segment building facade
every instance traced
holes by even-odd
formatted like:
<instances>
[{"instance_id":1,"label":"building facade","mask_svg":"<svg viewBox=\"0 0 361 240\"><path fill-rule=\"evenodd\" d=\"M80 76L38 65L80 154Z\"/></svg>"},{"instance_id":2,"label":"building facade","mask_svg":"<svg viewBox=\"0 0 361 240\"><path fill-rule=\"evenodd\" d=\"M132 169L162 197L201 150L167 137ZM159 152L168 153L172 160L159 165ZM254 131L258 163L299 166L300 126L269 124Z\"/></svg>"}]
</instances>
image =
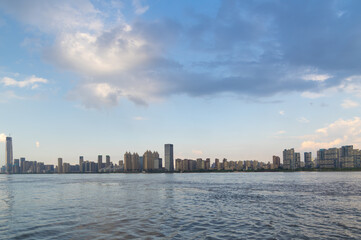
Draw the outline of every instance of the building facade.
<instances>
[{"instance_id":1,"label":"building facade","mask_svg":"<svg viewBox=\"0 0 361 240\"><path fill-rule=\"evenodd\" d=\"M272 163L273 161L273 167L274 169L278 169L280 166L280 157L278 156L273 156Z\"/></svg>"},{"instance_id":2,"label":"building facade","mask_svg":"<svg viewBox=\"0 0 361 240\"><path fill-rule=\"evenodd\" d=\"M331 148L329 149L321 149L317 151L318 168L325 169L337 168L339 165L339 149L337 148Z\"/></svg>"},{"instance_id":3,"label":"building facade","mask_svg":"<svg viewBox=\"0 0 361 240\"><path fill-rule=\"evenodd\" d=\"M304 152L304 158L305 168L312 168L312 153L310 152Z\"/></svg>"},{"instance_id":4,"label":"building facade","mask_svg":"<svg viewBox=\"0 0 361 240\"><path fill-rule=\"evenodd\" d=\"M154 152L147 150L143 155L143 170L147 171L155 169L154 168L154 161L157 159L159 159L159 153L154 151ZM159 169L159 164L158 167Z\"/></svg>"},{"instance_id":5,"label":"building facade","mask_svg":"<svg viewBox=\"0 0 361 240\"><path fill-rule=\"evenodd\" d=\"M6 172L8 173L12 173L13 157L13 153L12 138L10 137L6 137L6 147L5 151L6 159Z\"/></svg>"},{"instance_id":6,"label":"building facade","mask_svg":"<svg viewBox=\"0 0 361 240\"><path fill-rule=\"evenodd\" d=\"M165 144L165 167L166 171L174 171L174 157L173 148L173 144Z\"/></svg>"},{"instance_id":7,"label":"building facade","mask_svg":"<svg viewBox=\"0 0 361 240\"><path fill-rule=\"evenodd\" d=\"M340 150L340 160L339 162L340 168L353 168L354 166L354 159L353 154L354 148L353 150L353 145L349 145L347 146L342 146Z\"/></svg>"},{"instance_id":8,"label":"building facade","mask_svg":"<svg viewBox=\"0 0 361 240\"><path fill-rule=\"evenodd\" d=\"M63 162L62 158L58 158L58 173L63 173Z\"/></svg>"},{"instance_id":9,"label":"building facade","mask_svg":"<svg viewBox=\"0 0 361 240\"><path fill-rule=\"evenodd\" d=\"M110 156L108 155L106 155L106 167L105 165L106 168L110 167L111 163L110 160Z\"/></svg>"},{"instance_id":10,"label":"building facade","mask_svg":"<svg viewBox=\"0 0 361 240\"><path fill-rule=\"evenodd\" d=\"M283 154L283 168L289 170L294 170L301 167L300 157L300 153L296 153L293 148L289 149L284 149Z\"/></svg>"},{"instance_id":11,"label":"building facade","mask_svg":"<svg viewBox=\"0 0 361 240\"><path fill-rule=\"evenodd\" d=\"M98 155L98 171L103 168L102 165L102 155Z\"/></svg>"}]
</instances>

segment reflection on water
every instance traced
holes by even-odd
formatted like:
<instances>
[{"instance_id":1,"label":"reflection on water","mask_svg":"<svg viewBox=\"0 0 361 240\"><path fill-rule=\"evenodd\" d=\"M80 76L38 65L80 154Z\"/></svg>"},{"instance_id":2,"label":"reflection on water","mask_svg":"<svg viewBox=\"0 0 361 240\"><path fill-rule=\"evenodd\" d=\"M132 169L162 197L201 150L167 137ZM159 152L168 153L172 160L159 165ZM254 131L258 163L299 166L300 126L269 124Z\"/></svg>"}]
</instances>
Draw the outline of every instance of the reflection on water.
<instances>
[{"instance_id":1,"label":"reflection on water","mask_svg":"<svg viewBox=\"0 0 361 240\"><path fill-rule=\"evenodd\" d=\"M0 238L11 239L128 239L136 238L215 239L255 238L260 239L289 239L294 238L303 239L316 238L339 239L361 239L361 172L298 173L225 173L157 174L126 174L10 175L0 175Z\"/></svg>"}]
</instances>

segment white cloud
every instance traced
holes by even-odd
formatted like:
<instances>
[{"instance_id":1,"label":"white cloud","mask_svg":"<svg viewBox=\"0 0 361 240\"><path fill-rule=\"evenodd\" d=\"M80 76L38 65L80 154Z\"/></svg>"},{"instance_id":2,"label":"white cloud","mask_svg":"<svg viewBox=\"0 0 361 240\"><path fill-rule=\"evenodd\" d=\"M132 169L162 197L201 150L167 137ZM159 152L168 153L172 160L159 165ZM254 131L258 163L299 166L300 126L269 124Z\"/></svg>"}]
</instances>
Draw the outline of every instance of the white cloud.
<instances>
[{"instance_id":1,"label":"white cloud","mask_svg":"<svg viewBox=\"0 0 361 240\"><path fill-rule=\"evenodd\" d=\"M358 107L359 105L358 103L349 99L345 99L341 105L342 107L346 109Z\"/></svg>"},{"instance_id":2,"label":"white cloud","mask_svg":"<svg viewBox=\"0 0 361 240\"><path fill-rule=\"evenodd\" d=\"M285 134L287 132L283 130L281 130L276 133L278 135Z\"/></svg>"},{"instance_id":3,"label":"white cloud","mask_svg":"<svg viewBox=\"0 0 361 240\"><path fill-rule=\"evenodd\" d=\"M308 118L302 117L296 120L299 121L301 123L308 123L311 121L307 119Z\"/></svg>"},{"instance_id":4,"label":"white cloud","mask_svg":"<svg viewBox=\"0 0 361 240\"><path fill-rule=\"evenodd\" d=\"M333 77L332 75L326 74L307 74L303 76L302 75L302 79L309 81L320 81L322 82L328 79Z\"/></svg>"},{"instance_id":5,"label":"white cloud","mask_svg":"<svg viewBox=\"0 0 361 240\"><path fill-rule=\"evenodd\" d=\"M66 68L74 70L80 73L85 73L97 76L100 74L118 74L118 73L130 70L134 67L143 64L149 57L149 53L144 49L149 47L146 40L132 33L130 25L124 25L113 30L96 33L81 32L61 34L57 39L54 46L46 54L48 58Z\"/></svg>"},{"instance_id":6,"label":"white cloud","mask_svg":"<svg viewBox=\"0 0 361 240\"><path fill-rule=\"evenodd\" d=\"M5 142L6 140L6 134L2 133L0 133L0 142Z\"/></svg>"},{"instance_id":7,"label":"white cloud","mask_svg":"<svg viewBox=\"0 0 361 240\"><path fill-rule=\"evenodd\" d=\"M259 52L273 52L259 45L260 49L254 56L251 50L244 51L242 45L246 46L242 37L249 34L232 34L232 29L226 24L222 24L222 18L211 18L202 24L190 19L194 23L187 27L177 20L157 18L155 21L145 20L136 17L134 21L127 22L120 11L123 3L112 1L100 4L93 4L89 0L39 1L29 1L25 0L9 1L3 0L1 6L2 10L13 16L25 24L28 31L35 31L37 35L45 34L38 39L49 42L34 43L42 46L43 56L51 63L58 67L69 69L77 73L81 80L72 92L72 98L80 99L85 106L99 108L106 106L115 106L122 97L139 104L145 104L173 94L187 94L191 96L201 96L229 91L245 95L270 96L282 89L290 87L291 91L316 91L325 81L333 76L329 74L318 74L317 66L313 69L301 72L297 71L297 82L302 78L308 81L315 81L306 83L301 79L304 88L300 88L299 84L290 82L277 86L278 79L291 80L293 76L283 77L290 72L294 72L263 63L257 64L251 69L248 64L240 66L232 60L240 57L247 59L258 58ZM212 81L212 77L219 78L217 72L204 67L199 72L190 66L204 59L214 62L211 58L223 55L231 61L222 67L217 62L218 69L222 69L222 75L230 76L223 85L222 81ZM263 42L263 37L270 38L267 34L268 24L260 27L249 29L265 29L251 37L254 50L258 48L257 42ZM132 0L135 14L142 15L150 8L139 0ZM255 87L252 80L242 76L255 76L255 79L262 79L266 76L273 76L266 79L265 83ZM207 51L203 55L202 50L209 48L207 41L216 43L215 49L223 49L219 52ZM312 98L321 96L308 92L304 92L303 96ZM179 52L185 49L191 49L180 55L189 57L179 58ZM226 23L238 23L230 16ZM196 46L201 51L194 52L190 45ZM106 84L111 87L111 91L103 88L102 84ZM198 57L193 60L187 61L196 53ZM177 43L175 49L169 48L172 43ZM29 40L24 43L31 45L35 42ZM184 41L186 45L179 45L180 41ZM239 47L241 51L233 51ZM273 44L267 44L273 49ZM288 64L278 64L283 67ZM253 20L249 20L251 27ZM286 58L283 63L289 62ZM239 57L235 52L240 52ZM276 52L282 52L281 48ZM259 21L266 23L270 21ZM225 14L216 14L221 16Z\"/></svg>"},{"instance_id":8,"label":"white cloud","mask_svg":"<svg viewBox=\"0 0 361 240\"><path fill-rule=\"evenodd\" d=\"M40 145L39 140L38 142L37 140L35 144L37 149L38 147L39 149Z\"/></svg>"},{"instance_id":9,"label":"white cloud","mask_svg":"<svg viewBox=\"0 0 361 240\"><path fill-rule=\"evenodd\" d=\"M148 12L149 6L147 5L144 6L142 5L140 0L133 0L132 2L134 9L135 7L135 12L137 15L141 15L145 13L147 10Z\"/></svg>"},{"instance_id":10,"label":"white cloud","mask_svg":"<svg viewBox=\"0 0 361 240\"><path fill-rule=\"evenodd\" d=\"M353 94L354 96L361 97L361 75L354 75L344 79L344 80L338 87L338 89L339 91Z\"/></svg>"},{"instance_id":11,"label":"white cloud","mask_svg":"<svg viewBox=\"0 0 361 240\"><path fill-rule=\"evenodd\" d=\"M86 107L93 108L101 108L105 105L106 106L113 106L117 105L119 101L121 96L122 96L121 91L119 88L103 82L104 83L85 83L81 85L70 94L70 98L81 99Z\"/></svg>"},{"instance_id":12,"label":"white cloud","mask_svg":"<svg viewBox=\"0 0 361 240\"><path fill-rule=\"evenodd\" d=\"M328 142L324 142L306 141L302 142L301 147L301 149L310 149L314 150L323 149L323 148L326 149L335 147L339 147L342 143L345 140L343 139L335 139L335 140Z\"/></svg>"},{"instance_id":13,"label":"white cloud","mask_svg":"<svg viewBox=\"0 0 361 240\"><path fill-rule=\"evenodd\" d=\"M203 155L203 151L201 150L192 150L192 153L195 155L199 156Z\"/></svg>"},{"instance_id":14,"label":"white cloud","mask_svg":"<svg viewBox=\"0 0 361 240\"><path fill-rule=\"evenodd\" d=\"M285 115L285 111L282 110L280 111L279 112L280 115Z\"/></svg>"},{"instance_id":15,"label":"white cloud","mask_svg":"<svg viewBox=\"0 0 361 240\"><path fill-rule=\"evenodd\" d=\"M361 121L360 117L354 117L353 119L343 120L345 119L340 119L330 124L323 128L317 129L315 132L315 134L306 136L307 140L303 141L301 145L301 149L306 150L316 150L320 148L325 148L338 147L342 145L347 145L351 144L358 148L361 147Z\"/></svg>"},{"instance_id":16,"label":"white cloud","mask_svg":"<svg viewBox=\"0 0 361 240\"><path fill-rule=\"evenodd\" d=\"M40 83L46 84L49 81L46 79L37 77L34 75L31 76L22 81L18 81L12 78L8 77L3 77L1 80L4 86L13 86L22 88L27 87L31 87L31 89L34 89L38 87Z\"/></svg>"}]
</instances>

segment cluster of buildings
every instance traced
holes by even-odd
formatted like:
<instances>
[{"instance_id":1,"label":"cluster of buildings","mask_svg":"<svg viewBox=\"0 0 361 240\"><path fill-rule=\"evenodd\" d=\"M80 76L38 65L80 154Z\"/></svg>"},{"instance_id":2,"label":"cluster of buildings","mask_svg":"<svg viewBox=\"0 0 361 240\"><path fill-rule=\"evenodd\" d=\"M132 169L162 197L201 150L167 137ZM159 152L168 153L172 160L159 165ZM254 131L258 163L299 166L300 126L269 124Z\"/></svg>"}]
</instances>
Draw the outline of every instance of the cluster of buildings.
<instances>
[{"instance_id":1,"label":"cluster of buildings","mask_svg":"<svg viewBox=\"0 0 361 240\"><path fill-rule=\"evenodd\" d=\"M210 162L210 158L204 159L199 158L195 160L189 159L176 159L176 164L175 171L181 172L198 171L251 171L255 171L263 169L267 170L271 170L276 169L281 165L279 163L275 169L275 165L270 163L266 163L260 162L256 160L234 161L228 161L225 157L221 162L217 157L212 165Z\"/></svg>"},{"instance_id":2,"label":"cluster of buildings","mask_svg":"<svg viewBox=\"0 0 361 240\"><path fill-rule=\"evenodd\" d=\"M98 155L97 162L85 160L83 156L79 156L79 164L72 165L68 163L64 162L62 158L58 158L58 162L57 166L44 164L43 162L31 161L26 161L26 158L13 159L12 137L6 137L6 150L5 154L6 160L6 165L1 168L1 173L17 174L38 173L91 173L114 172L175 172L208 171L247 171L270 170L299 170L315 168L318 169L342 169L361 168L361 150L354 149L352 145L344 146L337 148L321 149L317 151L317 157L312 159L312 152L304 152L304 161L301 161L301 154L293 149L284 149L283 154L283 162L282 164L279 156L273 156L272 162L264 163L256 160L234 161L229 161L224 158L221 162L217 157L212 165L210 158L205 159L199 158L195 160L189 159L176 159L174 164L174 159L173 144L164 144L164 167L163 161L158 152L148 150L141 156L137 153L125 152L123 160L119 160L118 164L114 164L110 160L110 155L105 155L105 162L103 162L103 155Z\"/></svg>"},{"instance_id":3,"label":"cluster of buildings","mask_svg":"<svg viewBox=\"0 0 361 240\"><path fill-rule=\"evenodd\" d=\"M98 155L97 162L85 160L83 156L79 156L79 163L74 165L64 162L62 158L58 158L58 163L56 166L52 165L47 165L42 162L32 161L26 161L25 158L13 159L13 146L11 137L6 137L6 153L5 151L6 164L1 169L1 173L16 174L23 174L34 173L38 174L43 173L92 173L115 172L167 172L174 172L173 144L165 144L165 165L163 168L163 159L159 157L159 153L154 151L146 151L143 156L139 156L138 153L134 153L126 152L124 155L124 160L119 160L118 164L112 164L109 154L105 156L105 162L103 162L103 155Z\"/></svg>"},{"instance_id":4,"label":"cluster of buildings","mask_svg":"<svg viewBox=\"0 0 361 240\"><path fill-rule=\"evenodd\" d=\"M333 169L344 169L361 168L361 150L353 148L353 145L347 145L339 148L319 149L317 152L317 157L312 161L312 152L304 152L304 162L300 162L300 153L295 152L293 148L289 149L285 149L283 152L283 169L296 170L296 169L305 168Z\"/></svg>"},{"instance_id":5,"label":"cluster of buildings","mask_svg":"<svg viewBox=\"0 0 361 240\"><path fill-rule=\"evenodd\" d=\"M54 169L54 173L88 173L121 172L164 172L174 172L173 157L173 144L165 144L165 167L163 167L163 160L159 156L159 152L147 150L141 157L138 153L134 153L126 152L124 155L124 160L119 160L118 164L114 164L110 160L110 156L106 155L104 163L102 155L98 155L98 159L97 162L89 161L84 161L84 157L82 156L79 157L79 164L73 165L63 162L63 158L58 158L58 165Z\"/></svg>"}]
</instances>

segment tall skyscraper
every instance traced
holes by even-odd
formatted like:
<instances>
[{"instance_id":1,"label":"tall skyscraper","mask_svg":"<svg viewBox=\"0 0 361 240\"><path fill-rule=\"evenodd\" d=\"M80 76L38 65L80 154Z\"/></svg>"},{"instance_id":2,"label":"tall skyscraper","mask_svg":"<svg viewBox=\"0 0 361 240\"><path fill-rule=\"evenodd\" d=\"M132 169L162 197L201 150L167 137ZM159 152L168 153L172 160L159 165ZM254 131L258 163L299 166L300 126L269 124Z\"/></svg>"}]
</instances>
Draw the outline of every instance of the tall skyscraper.
<instances>
[{"instance_id":1,"label":"tall skyscraper","mask_svg":"<svg viewBox=\"0 0 361 240\"><path fill-rule=\"evenodd\" d=\"M159 153L157 152L153 152L149 150L147 150L143 155L143 169L146 171L154 169L154 161L155 159L159 159Z\"/></svg>"},{"instance_id":2,"label":"tall skyscraper","mask_svg":"<svg viewBox=\"0 0 361 240\"><path fill-rule=\"evenodd\" d=\"M300 154L300 153L295 152L295 159L294 157L295 161L295 169L297 169L301 167Z\"/></svg>"},{"instance_id":3,"label":"tall skyscraper","mask_svg":"<svg viewBox=\"0 0 361 240\"><path fill-rule=\"evenodd\" d=\"M11 171L15 174L21 173L20 172L20 160L18 159L14 159L13 170Z\"/></svg>"},{"instance_id":4,"label":"tall skyscraper","mask_svg":"<svg viewBox=\"0 0 361 240\"><path fill-rule=\"evenodd\" d=\"M221 165L218 158L216 158L215 161L215 166L216 170L221 170Z\"/></svg>"},{"instance_id":5,"label":"tall skyscraper","mask_svg":"<svg viewBox=\"0 0 361 240\"><path fill-rule=\"evenodd\" d=\"M144 160L143 162L144 157L143 156L139 156L139 160L140 168L141 172L144 168Z\"/></svg>"},{"instance_id":6,"label":"tall skyscraper","mask_svg":"<svg viewBox=\"0 0 361 240\"><path fill-rule=\"evenodd\" d=\"M124 170L125 172L130 171L132 171L132 155L129 151L129 154L127 151L124 155Z\"/></svg>"},{"instance_id":7,"label":"tall skyscraper","mask_svg":"<svg viewBox=\"0 0 361 240\"><path fill-rule=\"evenodd\" d=\"M63 162L62 158L58 158L58 173L63 173Z\"/></svg>"},{"instance_id":8,"label":"tall skyscraper","mask_svg":"<svg viewBox=\"0 0 361 240\"><path fill-rule=\"evenodd\" d=\"M273 167L274 169L278 169L280 166L280 157L278 156L273 156Z\"/></svg>"},{"instance_id":9,"label":"tall skyscraper","mask_svg":"<svg viewBox=\"0 0 361 240\"><path fill-rule=\"evenodd\" d=\"M168 171L174 171L174 161L173 148L173 144L165 144L165 169Z\"/></svg>"},{"instance_id":10,"label":"tall skyscraper","mask_svg":"<svg viewBox=\"0 0 361 240\"><path fill-rule=\"evenodd\" d=\"M347 146L342 146L340 150L340 167L343 168L353 168L354 166L353 146L354 145L349 145Z\"/></svg>"},{"instance_id":11,"label":"tall skyscraper","mask_svg":"<svg viewBox=\"0 0 361 240\"><path fill-rule=\"evenodd\" d=\"M79 156L79 168L80 172L84 172L83 166L84 158L83 156Z\"/></svg>"},{"instance_id":12,"label":"tall skyscraper","mask_svg":"<svg viewBox=\"0 0 361 240\"><path fill-rule=\"evenodd\" d=\"M98 155L98 170L99 172L101 168L102 170L102 155Z\"/></svg>"},{"instance_id":13,"label":"tall skyscraper","mask_svg":"<svg viewBox=\"0 0 361 240\"><path fill-rule=\"evenodd\" d=\"M133 153L131 157L131 163L132 171L139 171L139 157L138 153Z\"/></svg>"},{"instance_id":14,"label":"tall skyscraper","mask_svg":"<svg viewBox=\"0 0 361 240\"><path fill-rule=\"evenodd\" d=\"M296 168L296 158L295 153L293 148L289 149L284 149L283 154L283 167L284 169L288 169L295 170Z\"/></svg>"},{"instance_id":15,"label":"tall skyscraper","mask_svg":"<svg viewBox=\"0 0 361 240\"><path fill-rule=\"evenodd\" d=\"M25 158L20 158L20 172L23 173L25 172Z\"/></svg>"},{"instance_id":16,"label":"tall skyscraper","mask_svg":"<svg viewBox=\"0 0 361 240\"><path fill-rule=\"evenodd\" d=\"M337 148L330 148L328 149L319 149L317 152L317 156L318 164L319 168L322 168L329 169L338 167L339 163L339 158L340 150Z\"/></svg>"},{"instance_id":17,"label":"tall skyscraper","mask_svg":"<svg viewBox=\"0 0 361 240\"><path fill-rule=\"evenodd\" d=\"M12 171L13 159L13 155L12 138L10 137L6 137L6 147L5 151L6 159L6 171L7 173L11 173Z\"/></svg>"},{"instance_id":18,"label":"tall skyscraper","mask_svg":"<svg viewBox=\"0 0 361 240\"><path fill-rule=\"evenodd\" d=\"M205 162L205 169L208 170L210 169L210 158L207 158Z\"/></svg>"},{"instance_id":19,"label":"tall skyscraper","mask_svg":"<svg viewBox=\"0 0 361 240\"><path fill-rule=\"evenodd\" d=\"M312 166L312 153L310 152L304 152L304 157L305 167L307 168L311 168Z\"/></svg>"},{"instance_id":20,"label":"tall skyscraper","mask_svg":"<svg viewBox=\"0 0 361 240\"><path fill-rule=\"evenodd\" d=\"M108 155L106 155L106 167L109 167L110 165L110 156Z\"/></svg>"}]
</instances>

